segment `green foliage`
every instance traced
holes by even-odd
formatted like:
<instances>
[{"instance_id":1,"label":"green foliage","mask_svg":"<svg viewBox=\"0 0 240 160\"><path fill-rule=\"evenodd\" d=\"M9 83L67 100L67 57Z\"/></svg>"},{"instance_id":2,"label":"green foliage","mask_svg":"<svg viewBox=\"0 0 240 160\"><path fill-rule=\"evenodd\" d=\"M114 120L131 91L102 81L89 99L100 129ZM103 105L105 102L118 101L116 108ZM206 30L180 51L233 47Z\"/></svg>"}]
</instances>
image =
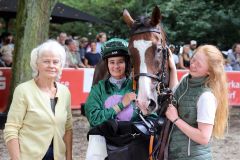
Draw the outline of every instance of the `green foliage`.
<instances>
[{"instance_id":1,"label":"green foliage","mask_svg":"<svg viewBox=\"0 0 240 160\"><path fill-rule=\"evenodd\" d=\"M238 17L240 12L240 1L236 0L227 1L217 0L139 0L82 0L81 2L78 0L60 0L61 2L96 16L106 21L108 24L93 24L78 22L55 26L53 27L55 32L50 32L56 34L60 31L64 31L71 34L75 34L92 38L95 38L96 33L103 31L107 33L109 37L114 37L127 38L129 35L129 31L122 19L122 12L125 7L130 13L132 17L137 18L138 15L145 14L150 15L153 8L156 4L160 7L163 18L163 24L168 36L169 43L188 43L191 39L195 39L200 43L209 43L217 45L224 49L231 46L234 42L239 41L240 31L239 32L240 20Z\"/></svg>"},{"instance_id":2,"label":"green foliage","mask_svg":"<svg viewBox=\"0 0 240 160\"><path fill-rule=\"evenodd\" d=\"M110 37L120 37L124 38L128 37L128 29L127 27L122 20L122 13L125 8L129 9L129 11L134 10L139 10L139 14L141 12L140 7L141 9L141 5L135 0L126 1L120 0L85 0L85 1L81 3L76 3L79 1L75 0L61 0L61 2L79 9L97 17L106 21L106 24L95 24L91 25L87 23L78 22L70 24L65 24L59 27L60 31L65 31L69 30L74 31L72 26L78 26L75 28L81 28L81 31L76 33L82 36L86 36L91 38L89 39L91 39L95 38L96 34L102 31L106 32L109 38ZM135 6L134 8L132 7Z\"/></svg>"},{"instance_id":3,"label":"green foliage","mask_svg":"<svg viewBox=\"0 0 240 160\"><path fill-rule=\"evenodd\" d=\"M175 1L173 0L166 3L164 12L164 24L166 25L168 35L171 42L176 42L182 41L186 43L191 39L195 39L201 43L211 43L217 45L223 49L230 47L234 42L238 41L239 33L238 29L240 24L240 20L236 18L240 10L238 6L240 5L238 1L230 3L219 1L203 1L191 0L187 1L183 0L179 0Z\"/></svg>"}]
</instances>

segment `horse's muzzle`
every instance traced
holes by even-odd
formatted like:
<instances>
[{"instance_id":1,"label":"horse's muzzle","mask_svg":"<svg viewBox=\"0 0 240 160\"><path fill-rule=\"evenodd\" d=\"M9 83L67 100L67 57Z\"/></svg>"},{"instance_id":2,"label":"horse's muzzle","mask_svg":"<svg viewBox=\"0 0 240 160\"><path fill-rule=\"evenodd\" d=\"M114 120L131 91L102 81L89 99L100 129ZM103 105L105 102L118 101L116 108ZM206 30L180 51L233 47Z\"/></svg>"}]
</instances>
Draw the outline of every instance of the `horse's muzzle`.
<instances>
[{"instance_id":1,"label":"horse's muzzle","mask_svg":"<svg viewBox=\"0 0 240 160\"><path fill-rule=\"evenodd\" d=\"M156 111L158 106L157 107L157 102L152 99L148 99L144 101L145 100L139 99L137 99L136 102L136 104L140 110L141 110L144 115L148 115L151 114L151 113Z\"/></svg>"}]
</instances>

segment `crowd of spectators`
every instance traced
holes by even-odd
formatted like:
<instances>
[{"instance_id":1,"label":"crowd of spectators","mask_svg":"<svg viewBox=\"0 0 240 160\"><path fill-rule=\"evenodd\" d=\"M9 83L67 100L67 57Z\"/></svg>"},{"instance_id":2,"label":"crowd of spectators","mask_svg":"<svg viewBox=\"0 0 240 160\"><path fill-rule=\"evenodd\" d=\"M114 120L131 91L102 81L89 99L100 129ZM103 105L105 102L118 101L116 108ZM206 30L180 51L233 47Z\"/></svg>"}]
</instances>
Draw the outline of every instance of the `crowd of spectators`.
<instances>
[{"instance_id":1,"label":"crowd of spectators","mask_svg":"<svg viewBox=\"0 0 240 160\"><path fill-rule=\"evenodd\" d=\"M190 64L190 60L194 52L198 46L198 45L196 40L191 40L190 42L181 46L175 46L174 44L170 44L168 48L172 51L176 67L181 70L189 69ZM240 71L240 43L237 43L233 44L232 48L227 51L222 51L222 54L225 60L225 71ZM178 49L175 48L179 47L178 48Z\"/></svg>"},{"instance_id":2,"label":"crowd of spectators","mask_svg":"<svg viewBox=\"0 0 240 160\"><path fill-rule=\"evenodd\" d=\"M55 38L59 43L64 46L65 50L66 50L67 56L65 68L94 68L98 62L102 59L101 50L101 46L107 39L106 33L102 32L96 35L96 39L90 40L86 37L78 37L76 38L71 36L64 32L62 32ZM191 40L190 42L179 46L172 44L169 45L170 50L172 51L177 69L189 69L190 64L190 60L194 52L198 45L196 40ZM10 33L2 33L0 40L0 67L10 67L12 66L14 46L14 36ZM232 48L227 51L221 51L225 59L225 71L240 71L240 43L234 43Z\"/></svg>"},{"instance_id":3,"label":"crowd of spectators","mask_svg":"<svg viewBox=\"0 0 240 160\"><path fill-rule=\"evenodd\" d=\"M57 41L64 47L67 54L65 68L94 68L98 62L102 59L101 52L101 44L105 42L107 40L107 36L105 32L101 32L95 37L97 38L90 41L87 37L76 38L71 36L64 32L61 32L56 38ZM0 67L12 67L14 48L14 38L12 34L10 33L2 33L0 39Z\"/></svg>"},{"instance_id":4,"label":"crowd of spectators","mask_svg":"<svg viewBox=\"0 0 240 160\"><path fill-rule=\"evenodd\" d=\"M67 35L67 33L61 32L57 38L56 38L61 45L63 45L66 51L67 55L65 68L94 68L98 62L102 59L101 50L101 44L105 42L107 40L107 36L106 33L102 32L101 31L98 35L97 33L96 39L90 40L87 37L75 38L70 35Z\"/></svg>"}]
</instances>

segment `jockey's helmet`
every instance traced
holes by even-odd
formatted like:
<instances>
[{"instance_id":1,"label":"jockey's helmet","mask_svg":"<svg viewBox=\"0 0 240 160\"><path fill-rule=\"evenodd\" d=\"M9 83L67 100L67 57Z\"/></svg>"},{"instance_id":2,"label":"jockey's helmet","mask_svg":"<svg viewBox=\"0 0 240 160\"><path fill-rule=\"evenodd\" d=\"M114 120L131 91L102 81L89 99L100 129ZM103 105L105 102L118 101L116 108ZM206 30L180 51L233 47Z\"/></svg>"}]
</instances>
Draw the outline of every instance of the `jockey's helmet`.
<instances>
[{"instance_id":1,"label":"jockey's helmet","mask_svg":"<svg viewBox=\"0 0 240 160\"><path fill-rule=\"evenodd\" d=\"M122 39L118 38L114 38L104 43L103 44L101 48L101 53L103 57L103 59L106 59L110 57L120 56L124 56L129 57L128 48L128 42Z\"/></svg>"}]
</instances>

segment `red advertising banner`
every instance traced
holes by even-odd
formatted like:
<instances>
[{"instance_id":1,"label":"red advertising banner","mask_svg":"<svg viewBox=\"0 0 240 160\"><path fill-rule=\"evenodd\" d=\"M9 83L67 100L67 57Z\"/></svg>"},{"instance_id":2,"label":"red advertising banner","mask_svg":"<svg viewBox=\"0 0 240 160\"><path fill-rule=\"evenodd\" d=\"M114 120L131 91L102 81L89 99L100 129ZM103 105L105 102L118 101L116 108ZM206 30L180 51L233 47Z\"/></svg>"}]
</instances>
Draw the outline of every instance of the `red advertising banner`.
<instances>
[{"instance_id":1,"label":"red advertising banner","mask_svg":"<svg viewBox=\"0 0 240 160\"><path fill-rule=\"evenodd\" d=\"M11 69L4 69L0 68L0 112L2 112L6 109L9 95L10 84L11 74Z\"/></svg>"},{"instance_id":2,"label":"red advertising banner","mask_svg":"<svg viewBox=\"0 0 240 160\"><path fill-rule=\"evenodd\" d=\"M71 97L72 109L79 109L81 104L85 102L90 91L91 87L94 70L95 69L64 69L63 72L62 77L60 80L60 82L68 87L71 93ZM0 68L0 112L3 112L6 108L9 95L10 82L11 78L11 69L9 68ZM227 75L228 78L229 96L230 105L235 106L240 106L240 72L228 72ZM182 76L188 72L183 70L178 70L178 76L180 80Z\"/></svg>"},{"instance_id":3,"label":"red advertising banner","mask_svg":"<svg viewBox=\"0 0 240 160\"><path fill-rule=\"evenodd\" d=\"M238 71L230 71L232 72L227 72L228 85L229 91L228 96L229 100L229 104L232 106L240 106L240 72ZM180 80L183 75L187 73L187 71L185 70L178 70L178 79Z\"/></svg>"}]
</instances>

